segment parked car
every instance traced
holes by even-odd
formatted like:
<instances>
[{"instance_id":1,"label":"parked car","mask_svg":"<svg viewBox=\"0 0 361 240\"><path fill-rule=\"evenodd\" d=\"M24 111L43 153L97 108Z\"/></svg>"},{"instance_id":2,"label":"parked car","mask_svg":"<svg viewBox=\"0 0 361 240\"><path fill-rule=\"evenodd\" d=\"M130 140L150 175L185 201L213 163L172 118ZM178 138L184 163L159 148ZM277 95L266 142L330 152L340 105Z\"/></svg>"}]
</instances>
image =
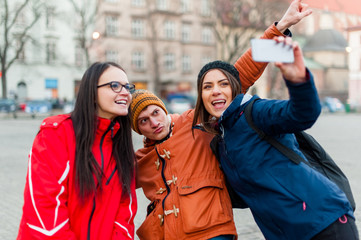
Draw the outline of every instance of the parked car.
<instances>
[{"instance_id":1,"label":"parked car","mask_svg":"<svg viewBox=\"0 0 361 240\"><path fill-rule=\"evenodd\" d=\"M70 113L74 110L75 102L76 101L70 101L65 103L64 102L63 108L63 112L66 113Z\"/></svg>"},{"instance_id":2,"label":"parked car","mask_svg":"<svg viewBox=\"0 0 361 240\"><path fill-rule=\"evenodd\" d=\"M167 110L171 113L178 113L180 114L189 109L194 108L194 98L189 95L181 93L172 93L167 96L167 100L166 104Z\"/></svg>"},{"instance_id":3,"label":"parked car","mask_svg":"<svg viewBox=\"0 0 361 240\"><path fill-rule=\"evenodd\" d=\"M16 111L17 113L17 104L15 100L11 99L0 99L0 112L10 114L12 114L15 119L17 116Z\"/></svg>"},{"instance_id":4,"label":"parked car","mask_svg":"<svg viewBox=\"0 0 361 240\"><path fill-rule=\"evenodd\" d=\"M50 101L52 105L52 109L62 109L63 107L63 102L58 98L53 98L51 99L50 100Z\"/></svg>"},{"instance_id":5,"label":"parked car","mask_svg":"<svg viewBox=\"0 0 361 240\"><path fill-rule=\"evenodd\" d=\"M331 97L325 97L323 102L322 103L322 107L323 111L334 113L337 112L345 112L345 107L343 103L337 98Z\"/></svg>"},{"instance_id":6,"label":"parked car","mask_svg":"<svg viewBox=\"0 0 361 240\"><path fill-rule=\"evenodd\" d=\"M32 101L27 101L25 104L25 112L31 114L32 118L36 118L34 117L38 114L42 114L51 113L52 109L52 104L50 101L46 100L30 100Z\"/></svg>"},{"instance_id":7,"label":"parked car","mask_svg":"<svg viewBox=\"0 0 361 240\"><path fill-rule=\"evenodd\" d=\"M191 103L188 99L182 98L175 98L171 100L170 100L168 104L167 105L168 111L171 113L178 113L180 114L187 110L192 108L192 104Z\"/></svg>"}]
</instances>

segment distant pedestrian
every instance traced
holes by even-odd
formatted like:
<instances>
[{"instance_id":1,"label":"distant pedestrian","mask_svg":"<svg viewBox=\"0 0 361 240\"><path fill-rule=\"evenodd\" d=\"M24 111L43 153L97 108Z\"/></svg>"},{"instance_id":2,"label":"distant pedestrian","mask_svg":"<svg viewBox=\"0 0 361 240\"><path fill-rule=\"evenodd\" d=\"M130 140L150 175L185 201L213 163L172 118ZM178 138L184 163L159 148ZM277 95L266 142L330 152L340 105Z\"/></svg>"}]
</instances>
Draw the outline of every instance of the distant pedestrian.
<instances>
[{"instance_id":1,"label":"distant pedestrian","mask_svg":"<svg viewBox=\"0 0 361 240\"><path fill-rule=\"evenodd\" d=\"M25 188L23 214L17 239L76 239L80 240L93 239L134 239L134 226L133 222L137 207L135 188L135 160L131 132L131 123L128 112L134 85L129 83L126 73L119 65L109 62L103 63L94 63L85 73L81 82L77 99L74 110L71 114L60 115L47 118L42 122L40 130L36 136L29 157L29 162Z\"/></svg>"}]
</instances>

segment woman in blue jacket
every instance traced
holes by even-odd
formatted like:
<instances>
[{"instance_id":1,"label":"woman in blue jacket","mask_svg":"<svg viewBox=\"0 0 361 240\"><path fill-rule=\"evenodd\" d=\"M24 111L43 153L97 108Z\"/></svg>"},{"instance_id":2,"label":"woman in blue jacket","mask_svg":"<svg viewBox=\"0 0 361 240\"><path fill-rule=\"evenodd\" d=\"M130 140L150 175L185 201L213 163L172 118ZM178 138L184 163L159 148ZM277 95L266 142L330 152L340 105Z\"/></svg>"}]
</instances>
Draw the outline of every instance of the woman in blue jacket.
<instances>
[{"instance_id":1,"label":"woman in blue jacket","mask_svg":"<svg viewBox=\"0 0 361 240\"><path fill-rule=\"evenodd\" d=\"M239 94L240 88L237 70L230 64L220 61L216 61L207 64L202 68L198 76L198 96L193 124L194 128L199 122L208 131L221 136L218 146L219 156L222 168L231 186L249 207L259 227L267 240L283 239L287 240L328 239L358 239L358 235L352 208L345 195L335 184L319 173L303 163L296 165L265 141L261 140L257 134L248 124L243 113L245 108L251 99L256 98L246 94ZM290 94L290 100L269 100L261 99L255 102L252 111L252 116L256 126L282 143L297 152L300 156L305 157L298 148L293 132L301 131L311 127L318 117L321 111L320 103L312 74L305 68L302 52L297 43L292 43L292 39L280 37L275 40L292 46L296 62L290 64L276 63L284 78Z\"/></svg>"}]
</instances>

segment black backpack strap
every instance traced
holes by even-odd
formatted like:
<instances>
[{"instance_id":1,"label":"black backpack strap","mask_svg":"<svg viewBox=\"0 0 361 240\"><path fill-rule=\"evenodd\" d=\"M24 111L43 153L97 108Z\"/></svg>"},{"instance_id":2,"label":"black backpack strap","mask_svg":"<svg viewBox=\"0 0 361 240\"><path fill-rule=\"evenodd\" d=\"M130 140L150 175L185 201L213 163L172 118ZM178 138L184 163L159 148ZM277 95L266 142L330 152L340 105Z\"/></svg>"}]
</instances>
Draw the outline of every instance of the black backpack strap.
<instances>
[{"instance_id":1,"label":"black backpack strap","mask_svg":"<svg viewBox=\"0 0 361 240\"><path fill-rule=\"evenodd\" d=\"M271 136L266 134L262 130L257 127L253 120L252 114L252 110L254 102L260 99L258 98L250 101L247 105L244 112L245 113L245 117L249 125L258 135L262 140L266 140L268 143L274 147L280 152L296 164L300 164L300 162L304 162L305 164L310 165L306 160L296 153L293 150L282 144Z\"/></svg>"}]
</instances>

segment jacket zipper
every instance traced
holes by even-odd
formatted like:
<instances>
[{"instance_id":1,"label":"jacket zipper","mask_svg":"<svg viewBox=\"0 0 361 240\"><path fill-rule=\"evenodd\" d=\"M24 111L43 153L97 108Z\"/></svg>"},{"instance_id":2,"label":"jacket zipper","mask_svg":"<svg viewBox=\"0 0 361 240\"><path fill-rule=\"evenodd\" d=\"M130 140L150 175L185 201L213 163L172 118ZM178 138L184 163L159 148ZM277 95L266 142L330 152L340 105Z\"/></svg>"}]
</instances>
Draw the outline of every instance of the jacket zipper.
<instances>
[{"instance_id":1,"label":"jacket zipper","mask_svg":"<svg viewBox=\"0 0 361 240\"><path fill-rule=\"evenodd\" d=\"M104 165L104 159L102 147L103 145L104 139L106 135L110 130L111 132L111 137L113 137L114 124L112 121L108 128L102 136L101 139L99 147L100 148L101 158L101 171L103 175ZM89 219L88 223L87 240L90 240L91 222L95 211L96 205L96 194L94 194L93 201L93 206ZM110 180L112 177L114 172L115 172L115 168L113 172L107 181L108 184ZM99 182L97 185L97 189L99 186Z\"/></svg>"},{"instance_id":2,"label":"jacket zipper","mask_svg":"<svg viewBox=\"0 0 361 240\"><path fill-rule=\"evenodd\" d=\"M95 195L93 198L93 206L90 217L88 223L87 239L90 240L90 234L91 226L91 222L94 212L95 212L96 202Z\"/></svg>"}]
</instances>

